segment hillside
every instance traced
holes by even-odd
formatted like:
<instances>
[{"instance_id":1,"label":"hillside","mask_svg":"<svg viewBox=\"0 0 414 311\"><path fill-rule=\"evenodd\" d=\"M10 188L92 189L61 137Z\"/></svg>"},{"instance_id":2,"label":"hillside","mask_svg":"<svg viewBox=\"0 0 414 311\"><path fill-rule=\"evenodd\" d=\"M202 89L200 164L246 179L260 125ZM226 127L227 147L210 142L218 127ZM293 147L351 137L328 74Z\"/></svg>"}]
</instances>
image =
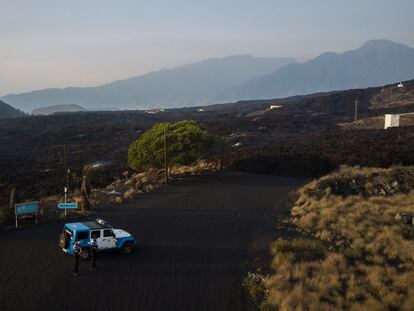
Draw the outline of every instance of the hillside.
<instances>
[{"instance_id":1,"label":"hillside","mask_svg":"<svg viewBox=\"0 0 414 311\"><path fill-rule=\"evenodd\" d=\"M272 245L273 257L270 274L256 282L245 282L256 296L262 310L412 310L414 293L414 283L411 278L414 272L413 255L414 243L413 236L414 194L413 189L414 171L413 167L394 167L389 169L349 167L343 167L338 171L306 185L297 192L297 199L291 210L290 224L298 231L300 238L276 240ZM258 295L254 289L261 291L263 295Z\"/></svg>"},{"instance_id":2,"label":"hillside","mask_svg":"<svg viewBox=\"0 0 414 311\"><path fill-rule=\"evenodd\" d=\"M78 112L83 111L87 111L86 109L78 105L70 104L72 105L56 105L34 109L32 112L33 115L49 115L57 113Z\"/></svg>"},{"instance_id":3,"label":"hillside","mask_svg":"<svg viewBox=\"0 0 414 311\"><path fill-rule=\"evenodd\" d=\"M64 143L69 146L70 169L79 178L84 164L99 161L111 163L107 171L94 175L93 185L105 185L127 170L127 151L130 144L144 131L158 122L176 122L182 120L195 120L201 123L210 131L224 138L228 147L222 150L221 157L225 166L238 171L295 176L320 176L327 173L343 164L369 166L388 167L394 164L414 165L413 126L394 128L385 131L381 129L344 129L337 124L352 123L354 115L354 102L356 98L360 101L359 114L360 119L380 117L385 113L408 113L414 111L413 104L390 108L373 108L371 102L382 90L395 87L391 85L382 87L341 91L277 99L174 109L150 113L143 111L93 112L60 114L0 120L0 145L4 150L0 155L0 191L9 191L10 184L15 184L21 194L35 199L39 192L54 194L64 187L62 152ZM408 93L414 88L414 81L403 82ZM280 105L278 109L268 109L273 104ZM32 151L27 155L27 148Z\"/></svg>"},{"instance_id":4,"label":"hillside","mask_svg":"<svg viewBox=\"0 0 414 311\"><path fill-rule=\"evenodd\" d=\"M287 64L294 62L294 59L286 58L278 59L253 57L248 55L241 55L217 59L211 59L166 70L162 70L124 80L116 81L105 85L94 87L71 87L63 89L50 89L35 91L27 93L6 95L3 99L15 106L27 112L37 108L51 105L74 104L84 107L89 110L99 109L103 107L111 107L121 109L126 109L192 106L213 103L215 95L228 88L240 85L251 79L271 72Z\"/></svg>"},{"instance_id":5,"label":"hillside","mask_svg":"<svg viewBox=\"0 0 414 311\"><path fill-rule=\"evenodd\" d=\"M405 45L385 40L373 40L365 43L361 48L341 54L333 53L325 53L316 58L302 64L296 63L285 66L271 73L252 80L240 87L227 90L218 97L223 101L243 99L257 99L283 97L295 95L346 89L370 87L408 80L414 78L414 49Z\"/></svg>"},{"instance_id":6,"label":"hillside","mask_svg":"<svg viewBox=\"0 0 414 311\"><path fill-rule=\"evenodd\" d=\"M23 112L19 110L14 108L11 106L0 100L0 119L3 118L10 118L14 117L23 116L24 114Z\"/></svg>"}]
</instances>

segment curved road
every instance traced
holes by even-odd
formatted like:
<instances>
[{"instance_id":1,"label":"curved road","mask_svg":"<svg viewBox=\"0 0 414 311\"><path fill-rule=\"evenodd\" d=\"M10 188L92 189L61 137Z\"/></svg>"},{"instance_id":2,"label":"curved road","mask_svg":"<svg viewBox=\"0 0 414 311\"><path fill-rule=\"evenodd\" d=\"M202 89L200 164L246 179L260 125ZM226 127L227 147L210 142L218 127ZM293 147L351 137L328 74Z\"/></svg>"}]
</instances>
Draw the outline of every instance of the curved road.
<instances>
[{"instance_id":1,"label":"curved road","mask_svg":"<svg viewBox=\"0 0 414 311\"><path fill-rule=\"evenodd\" d=\"M99 216L118 227L133 233L138 238L139 247L133 255L107 254L98 258L98 271L89 272L89 263L81 263L79 278L72 275L72 258L58 249L57 240L63 226L63 222L38 225L34 227L0 233L0 310L7 310L213 310L244 310L246 305L241 288L242 279L256 261L268 259L269 241L289 233L276 230L275 225L279 214L285 212L288 193L304 183L304 179L256 175L240 173L224 174L185 178L168 187L161 188L155 192L138 198L121 206L99 211Z\"/></svg>"}]
</instances>

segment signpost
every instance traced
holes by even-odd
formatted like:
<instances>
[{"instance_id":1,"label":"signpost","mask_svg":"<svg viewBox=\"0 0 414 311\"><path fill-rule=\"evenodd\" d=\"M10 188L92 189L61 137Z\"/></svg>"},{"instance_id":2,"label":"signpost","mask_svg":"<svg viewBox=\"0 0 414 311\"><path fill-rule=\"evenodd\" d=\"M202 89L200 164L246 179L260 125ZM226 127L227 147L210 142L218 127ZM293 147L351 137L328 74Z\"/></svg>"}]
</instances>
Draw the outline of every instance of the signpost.
<instances>
[{"instance_id":1,"label":"signpost","mask_svg":"<svg viewBox=\"0 0 414 311\"><path fill-rule=\"evenodd\" d=\"M66 187L64 187L64 198L65 204L67 201L67 192L68 188Z\"/></svg>"},{"instance_id":2,"label":"signpost","mask_svg":"<svg viewBox=\"0 0 414 311\"><path fill-rule=\"evenodd\" d=\"M78 204L76 203L68 203L64 202L66 203L59 203L58 206L59 209L64 209L65 211L65 215L67 215L67 209L76 209L78 208Z\"/></svg>"},{"instance_id":3,"label":"signpost","mask_svg":"<svg viewBox=\"0 0 414 311\"><path fill-rule=\"evenodd\" d=\"M35 215L35 220L37 225L39 206L39 202L26 202L28 203L23 203L15 204L15 210L16 226L17 229L18 225L18 217L24 215Z\"/></svg>"}]
</instances>

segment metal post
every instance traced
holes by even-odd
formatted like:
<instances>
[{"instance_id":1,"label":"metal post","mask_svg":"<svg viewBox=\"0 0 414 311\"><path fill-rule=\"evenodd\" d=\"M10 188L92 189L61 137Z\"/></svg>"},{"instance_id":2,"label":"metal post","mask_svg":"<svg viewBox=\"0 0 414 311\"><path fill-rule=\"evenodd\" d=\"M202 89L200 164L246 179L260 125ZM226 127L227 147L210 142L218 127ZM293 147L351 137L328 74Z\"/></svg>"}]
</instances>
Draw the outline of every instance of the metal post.
<instances>
[{"instance_id":1,"label":"metal post","mask_svg":"<svg viewBox=\"0 0 414 311\"><path fill-rule=\"evenodd\" d=\"M68 149L66 145L64 145L64 160L65 164L66 178L65 198L65 204L66 202L66 194L69 188L69 177L70 169L68 167Z\"/></svg>"},{"instance_id":2,"label":"metal post","mask_svg":"<svg viewBox=\"0 0 414 311\"><path fill-rule=\"evenodd\" d=\"M66 186L69 190L69 178L70 170L68 167L66 171L67 172L66 175Z\"/></svg>"},{"instance_id":3,"label":"metal post","mask_svg":"<svg viewBox=\"0 0 414 311\"><path fill-rule=\"evenodd\" d=\"M67 202L67 192L68 188L66 186L64 189L64 200L66 204ZM67 211L65 207L65 216L67 216Z\"/></svg>"},{"instance_id":4,"label":"metal post","mask_svg":"<svg viewBox=\"0 0 414 311\"><path fill-rule=\"evenodd\" d=\"M165 172L165 183L167 184L169 183L168 178L168 170L167 153L167 143L166 132L166 128L164 128L164 156Z\"/></svg>"},{"instance_id":5,"label":"metal post","mask_svg":"<svg viewBox=\"0 0 414 311\"><path fill-rule=\"evenodd\" d=\"M354 110L355 112L354 117L354 121L357 121L358 117L358 100L356 100L355 103L355 110Z\"/></svg>"}]
</instances>

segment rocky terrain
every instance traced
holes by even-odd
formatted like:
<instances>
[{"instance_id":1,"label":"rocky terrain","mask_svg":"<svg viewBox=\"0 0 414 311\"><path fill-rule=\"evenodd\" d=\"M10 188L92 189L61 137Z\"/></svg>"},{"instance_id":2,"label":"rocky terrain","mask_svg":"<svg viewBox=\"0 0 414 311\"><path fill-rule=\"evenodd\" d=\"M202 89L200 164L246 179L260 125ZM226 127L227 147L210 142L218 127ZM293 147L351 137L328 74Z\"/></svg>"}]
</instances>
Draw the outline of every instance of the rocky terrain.
<instances>
[{"instance_id":1,"label":"rocky terrain","mask_svg":"<svg viewBox=\"0 0 414 311\"><path fill-rule=\"evenodd\" d=\"M218 154L206 156L221 159L225 168L255 172L300 176L321 176L343 164L386 167L396 164L414 164L413 127L407 126L388 130L350 127L344 129L343 124L352 124L354 117L354 102L358 100L358 118L362 120L373 118L382 118L384 113L408 113L414 111L414 107L408 96L414 88L414 81L406 81L403 89L389 86L324 93L280 99L241 102L200 107L163 110L109 112L87 112L48 116L40 116L0 120L0 144L2 148L0 155L0 187L5 203L12 187L16 187L18 199L36 198L61 192L66 182L65 155L67 151L67 164L71 171L69 181L71 189L79 188L82 169L86 164L105 163L90 176L93 187L102 187L121 177L127 169L127 149L131 142L156 122L192 119L200 122L210 131L223 137L228 146ZM401 104L395 104L401 98L400 94L405 94ZM379 95L383 103L379 106L372 102L379 103Z\"/></svg>"}]
</instances>

